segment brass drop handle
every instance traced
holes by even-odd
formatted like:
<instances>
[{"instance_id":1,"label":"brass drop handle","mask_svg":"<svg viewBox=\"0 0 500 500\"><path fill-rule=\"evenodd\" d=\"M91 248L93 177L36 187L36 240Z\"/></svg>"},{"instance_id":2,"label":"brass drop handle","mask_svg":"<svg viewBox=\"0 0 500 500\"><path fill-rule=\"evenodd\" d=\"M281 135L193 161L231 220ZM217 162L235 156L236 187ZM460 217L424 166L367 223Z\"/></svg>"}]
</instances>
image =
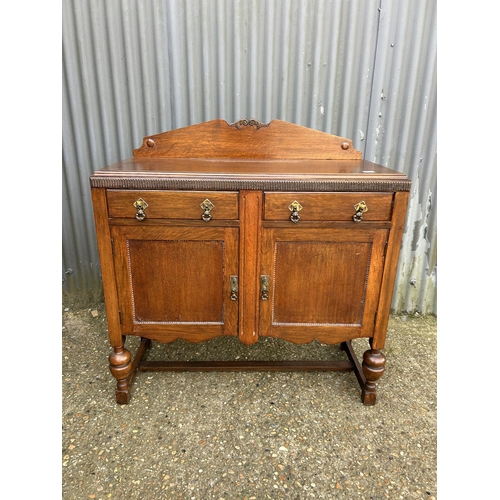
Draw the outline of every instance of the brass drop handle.
<instances>
[{"instance_id":1,"label":"brass drop handle","mask_svg":"<svg viewBox=\"0 0 500 500\"><path fill-rule=\"evenodd\" d=\"M203 210L202 219L206 222L210 221L212 217L211 214L211 210L215 207L209 199L205 199L200 205L200 208Z\"/></svg>"},{"instance_id":2,"label":"brass drop handle","mask_svg":"<svg viewBox=\"0 0 500 500\"><path fill-rule=\"evenodd\" d=\"M230 276L230 299L234 301L238 300L238 276Z\"/></svg>"},{"instance_id":3,"label":"brass drop handle","mask_svg":"<svg viewBox=\"0 0 500 500\"><path fill-rule=\"evenodd\" d=\"M261 275L260 278L260 282L261 300L268 300L269 296L269 283L270 277L267 275Z\"/></svg>"},{"instance_id":4,"label":"brass drop handle","mask_svg":"<svg viewBox=\"0 0 500 500\"><path fill-rule=\"evenodd\" d=\"M290 219L293 223L297 223L300 219L300 215L298 213L303 208L298 201L294 200L288 207L288 209L293 213L290 215Z\"/></svg>"},{"instance_id":5,"label":"brass drop handle","mask_svg":"<svg viewBox=\"0 0 500 500\"><path fill-rule=\"evenodd\" d=\"M141 198L139 198L139 199L135 201L133 205L137 210L135 217L138 221L143 221L146 217L145 210L148 206L148 204Z\"/></svg>"},{"instance_id":6,"label":"brass drop handle","mask_svg":"<svg viewBox=\"0 0 500 500\"><path fill-rule=\"evenodd\" d=\"M361 201L355 205L354 208L356 213L353 216L353 218L354 222L358 223L362 221L362 217L363 213L367 212L368 208L365 202Z\"/></svg>"}]
</instances>

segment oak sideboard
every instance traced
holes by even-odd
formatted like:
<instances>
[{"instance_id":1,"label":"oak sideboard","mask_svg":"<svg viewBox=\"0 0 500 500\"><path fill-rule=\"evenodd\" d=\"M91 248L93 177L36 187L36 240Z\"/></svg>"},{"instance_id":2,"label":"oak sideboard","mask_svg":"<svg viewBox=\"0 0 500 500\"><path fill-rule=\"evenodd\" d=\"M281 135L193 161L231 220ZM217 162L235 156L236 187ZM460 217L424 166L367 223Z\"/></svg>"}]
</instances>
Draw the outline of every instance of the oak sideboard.
<instances>
[{"instance_id":1,"label":"oak sideboard","mask_svg":"<svg viewBox=\"0 0 500 500\"><path fill-rule=\"evenodd\" d=\"M98 170L90 178L111 352L109 357L110 371L117 381L116 401L123 405L130 401L132 384L137 371L234 370L353 370L361 388L361 401L366 405L376 404L376 384L385 369L384 346L411 182L404 174L363 159L350 140L277 119L267 124L246 119L233 123L215 120L145 137L141 146L133 151L133 157ZM147 352L153 341L167 343L180 339L200 343L221 336L234 336L248 346L265 336L277 337L299 345L316 340L325 344L338 344L345 353L345 361L148 361ZM368 340L362 360L358 360L350 342L360 337ZM141 342L133 355L126 346L126 336L140 336Z\"/></svg>"}]
</instances>

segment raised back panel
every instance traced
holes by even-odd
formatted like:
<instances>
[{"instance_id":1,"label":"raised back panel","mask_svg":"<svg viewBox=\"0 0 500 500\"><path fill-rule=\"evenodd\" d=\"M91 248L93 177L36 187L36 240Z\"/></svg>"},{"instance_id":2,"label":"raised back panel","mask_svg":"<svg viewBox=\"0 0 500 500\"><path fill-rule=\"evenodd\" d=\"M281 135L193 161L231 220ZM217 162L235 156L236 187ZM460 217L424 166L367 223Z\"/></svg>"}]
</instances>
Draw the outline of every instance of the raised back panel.
<instances>
[{"instance_id":1,"label":"raised back panel","mask_svg":"<svg viewBox=\"0 0 500 500\"><path fill-rule=\"evenodd\" d=\"M134 157L167 158L218 158L267 159L362 159L362 153L354 149L351 140L279 120L273 120L268 125L255 120L243 120L230 124L223 120L219 119L145 137L142 146L134 151Z\"/></svg>"}]
</instances>

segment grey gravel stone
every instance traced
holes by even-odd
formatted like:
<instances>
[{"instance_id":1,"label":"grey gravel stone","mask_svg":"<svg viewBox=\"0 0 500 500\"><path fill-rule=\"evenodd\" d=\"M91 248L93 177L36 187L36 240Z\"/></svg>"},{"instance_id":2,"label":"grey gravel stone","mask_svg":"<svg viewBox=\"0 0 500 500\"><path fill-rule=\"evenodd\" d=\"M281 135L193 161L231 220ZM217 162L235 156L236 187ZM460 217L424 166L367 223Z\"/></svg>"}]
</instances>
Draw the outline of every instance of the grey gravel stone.
<instances>
[{"instance_id":1,"label":"grey gravel stone","mask_svg":"<svg viewBox=\"0 0 500 500\"><path fill-rule=\"evenodd\" d=\"M362 406L359 387L353 372L295 372L137 373L130 405L118 406L114 400L115 382L109 371L107 358L110 353L104 308L100 305L89 310L63 309L62 352L63 423L62 444L62 499L160 499L213 500L312 499L436 499L436 317L427 316L391 317L384 351L387 357L386 371L378 384L377 405L370 407ZM248 348L233 338L221 338L202 344L190 344L181 340L167 346L155 343L149 358L193 359L346 359L338 346L325 346L316 342L298 346L276 339L261 339L257 345ZM359 339L352 343L359 357L369 347L366 339ZM133 352L139 342L133 337L128 344Z\"/></svg>"}]
</instances>

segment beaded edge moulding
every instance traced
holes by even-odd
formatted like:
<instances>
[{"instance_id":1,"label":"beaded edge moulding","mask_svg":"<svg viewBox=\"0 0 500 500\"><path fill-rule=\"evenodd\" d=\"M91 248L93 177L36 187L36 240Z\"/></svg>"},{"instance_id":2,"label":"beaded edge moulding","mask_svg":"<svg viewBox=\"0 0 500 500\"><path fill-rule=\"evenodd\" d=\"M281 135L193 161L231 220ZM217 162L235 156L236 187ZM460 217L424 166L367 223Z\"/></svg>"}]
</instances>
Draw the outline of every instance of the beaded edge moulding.
<instances>
[{"instance_id":1,"label":"beaded edge moulding","mask_svg":"<svg viewBox=\"0 0 500 500\"><path fill-rule=\"evenodd\" d=\"M102 176L91 176L91 187L100 188L123 189L175 189L214 190L237 190L241 189L252 190L286 190L295 191L306 190L329 191L370 191L381 192L410 191L411 181L407 180L395 181L367 181L319 180L254 180L198 179L185 179L160 177L150 178L127 178Z\"/></svg>"}]
</instances>

